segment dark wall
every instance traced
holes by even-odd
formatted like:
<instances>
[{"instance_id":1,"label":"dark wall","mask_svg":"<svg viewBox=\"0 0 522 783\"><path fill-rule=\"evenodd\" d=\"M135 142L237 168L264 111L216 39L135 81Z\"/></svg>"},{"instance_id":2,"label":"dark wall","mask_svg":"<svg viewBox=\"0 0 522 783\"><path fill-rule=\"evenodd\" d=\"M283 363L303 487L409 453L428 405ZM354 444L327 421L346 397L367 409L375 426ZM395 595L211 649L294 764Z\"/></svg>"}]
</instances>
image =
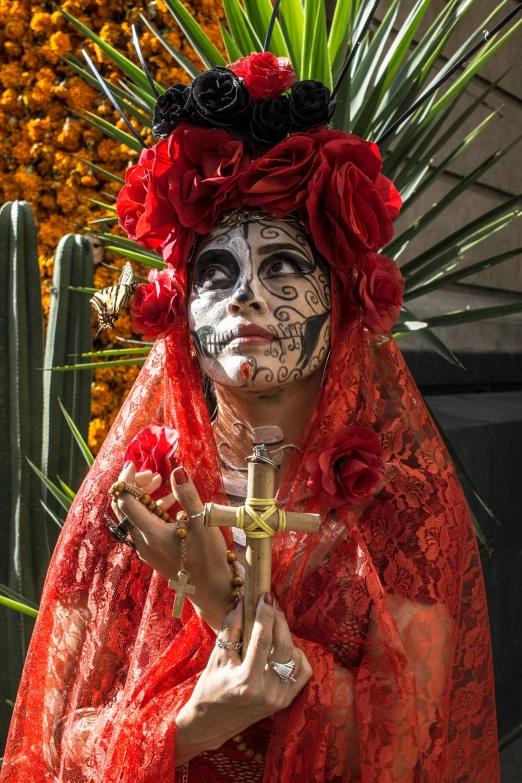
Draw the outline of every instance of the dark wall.
<instances>
[{"instance_id":1,"label":"dark wall","mask_svg":"<svg viewBox=\"0 0 522 783\"><path fill-rule=\"evenodd\" d=\"M522 502L520 498L522 487L521 455L522 433L522 391L461 393L432 395L425 389L427 401L450 437L453 444L470 471L481 492L501 523L497 526L474 498L463 478L462 483L470 503L493 550L490 556L482 551L482 561L488 602L495 675L499 735L501 739L522 722ZM512 370L520 371L520 358Z\"/></svg>"}]
</instances>

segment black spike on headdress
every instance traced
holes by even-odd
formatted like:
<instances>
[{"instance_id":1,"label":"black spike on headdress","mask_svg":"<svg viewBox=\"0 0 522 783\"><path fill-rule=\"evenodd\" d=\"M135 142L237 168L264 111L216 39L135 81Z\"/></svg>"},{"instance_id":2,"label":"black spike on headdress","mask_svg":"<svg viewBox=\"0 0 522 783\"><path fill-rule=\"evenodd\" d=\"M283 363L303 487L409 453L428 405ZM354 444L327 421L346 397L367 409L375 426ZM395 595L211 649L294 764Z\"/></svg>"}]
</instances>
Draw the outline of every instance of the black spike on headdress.
<instances>
[{"instance_id":1,"label":"black spike on headdress","mask_svg":"<svg viewBox=\"0 0 522 783\"><path fill-rule=\"evenodd\" d=\"M139 39L136 27L134 24L131 26L132 32L132 41L143 71L147 79L156 98L159 98L160 96L153 79L150 73L143 56L139 42Z\"/></svg>"},{"instance_id":2,"label":"black spike on headdress","mask_svg":"<svg viewBox=\"0 0 522 783\"><path fill-rule=\"evenodd\" d=\"M368 16L366 21L361 30L356 41L351 50L342 68L336 83L332 92L331 99L334 99L339 89L344 78L348 72L351 65L368 29L379 4L381 0L375 0L374 4Z\"/></svg>"},{"instance_id":3,"label":"black spike on headdress","mask_svg":"<svg viewBox=\"0 0 522 783\"><path fill-rule=\"evenodd\" d=\"M126 116L112 93L107 86L104 80L94 65L86 51L82 49L82 53L88 65L105 93L124 121L131 132L144 148L148 148L148 146Z\"/></svg>"},{"instance_id":4,"label":"black spike on headdress","mask_svg":"<svg viewBox=\"0 0 522 783\"><path fill-rule=\"evenodd\" d=\"M485 46L487 42L515 16L522 10L522 1L508 14L489 32L487 30L483 31L483 38L479 41L451 68L431 87L413 103L411 107L396 121L384 132L376 142L379 145L397 130L405 120L409 117L445 83L458 69L466 64L479 50Z\"/></svg>"},{"instance_id":5,"label":"black spike on headdress","mask_svg":"<svg viewBox=\"0 0 522 783\"><path fill-rule=\"evenodd\" d=\"M281 2L283 0L277 0L274 4L272 13L266 35L263 51L268 53L269 49L272 35Z\"/></svg>"}]
</instances>

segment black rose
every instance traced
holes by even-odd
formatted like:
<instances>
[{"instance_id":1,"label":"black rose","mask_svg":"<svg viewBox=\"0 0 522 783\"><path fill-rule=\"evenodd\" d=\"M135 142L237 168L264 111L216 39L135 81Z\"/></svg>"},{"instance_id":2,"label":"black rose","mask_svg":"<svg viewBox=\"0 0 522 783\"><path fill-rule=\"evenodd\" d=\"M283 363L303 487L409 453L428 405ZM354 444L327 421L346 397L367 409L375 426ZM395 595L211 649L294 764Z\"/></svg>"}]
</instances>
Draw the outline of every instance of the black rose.
<instances>
[{"instance_id":1,"label":"black rose","mask_svg":"<svg viewBox=\"0 0 522 783\"><path fill-rule=\"evenodd\" d=\"M179 122L186 118L186 114L185 110L190 94L190 86L180 83L170 86L165 93L158 98L155 108L152 128L152 132L156 137L165 138L172 132Z\"/></svg>"},{"instance_id":2,"label":"black rose","mask_svg":"<svg viewBox=\"0 0 522 783\"><path fill-rule=\"evenodd\" d=\"M292 87L290 94L290 107L292 119L296 127L300 129L327 124L333 115L336 103L331 101L331 94L329 88L321 82L312 80L296 82Z\"/></svg>"},{"instance_id":3,"label":"black rose","mask_svg":"<svg viewBox=\"0 0 522 783\"><path fill-rule=\"evenodd\" d=\"M201 74L193 81L188 108L190 115L189 121L198 124L229 129L238 136L247 135L252 114L252 106L249 93L242 80L237 77L235 73L224 67L217 66Z\"/></svg>"},{"instance_id":4,"label":"black rose","mask_svg":"<svg viewBox=\"0 0 522 783\"><path fill-rule=\"evenodd\" d=\"M284 95L277 98L257 101L254 105L251 128L253 137L255 142L258 147L269 147L273 146L284 139L294 128L291 116L290 103L288 96Z\"/></svg>"}]
</instances>

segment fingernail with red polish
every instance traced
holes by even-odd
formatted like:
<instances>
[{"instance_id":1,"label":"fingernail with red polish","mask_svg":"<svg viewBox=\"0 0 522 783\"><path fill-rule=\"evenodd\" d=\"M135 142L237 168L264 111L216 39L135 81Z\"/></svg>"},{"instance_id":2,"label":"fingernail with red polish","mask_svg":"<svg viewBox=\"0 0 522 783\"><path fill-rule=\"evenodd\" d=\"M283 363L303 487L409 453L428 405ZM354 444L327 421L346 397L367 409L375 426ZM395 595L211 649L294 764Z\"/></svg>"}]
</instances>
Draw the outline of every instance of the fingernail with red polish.
<instances>
[{"instance_id":1,"label":"fingernail with red polish","mask_svg":"<svg viewBox=\"0 0 522 783\"><path fill-rule=\"evenodd\" d=\"M239 596L235 598L235 599L232 606L232 610L235 610L238 606L241 599L241 596Z\"/></svg>"},{"instance_id":2,"label":"fingernail with red polish","mask_svg":"<svg viewBox=\"0 0 522 783\"><path fill-rule=\"evenodd\" d=\"M274 605L274 599L271 593L270 592L266 592L263 597L264 601L267 605L272 606Z\"/></svg>"},{"instance_id":3,"label":"fingernail with red polish","mask_svg":"<svg viewBox=\"0 0 522 783\"><path fill-rule=\"evenodd\" d=\"M182 485L188 482L188 477L186 471L181 466L173 470L176 485Z\"/></svg>"}]
</instances>

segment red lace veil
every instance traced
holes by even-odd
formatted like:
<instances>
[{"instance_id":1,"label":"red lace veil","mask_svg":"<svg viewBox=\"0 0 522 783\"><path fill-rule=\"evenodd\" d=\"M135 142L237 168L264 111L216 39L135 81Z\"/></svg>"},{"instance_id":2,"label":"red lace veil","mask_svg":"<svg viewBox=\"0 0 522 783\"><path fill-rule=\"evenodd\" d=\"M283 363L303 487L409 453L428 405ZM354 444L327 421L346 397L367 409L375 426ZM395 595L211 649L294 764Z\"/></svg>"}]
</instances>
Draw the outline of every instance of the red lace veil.
<instances>
[{"instance_id":1,"label":"red lace veil","mask_svg":"<svg viewBox=\"0 0 522 783\"><path fill-rule=\"evenodd\" d=\"M446 450L397 347L389 334L373 335L341 310L342 298L334 280L332 351L318 400L277 496L280 507L317 511L317 502L308 496L304 463L309 453L322 447L343 425L357 423L375 428L396 474L359 518L352 510L325 514L319 534L284 533L274 543L273 591L285 611L293 634L315 668L313 678L288 709L274 717L264 776L266 782L345 781L416 783L498 782L493 682L486 603L476 542L465 500ZM182 622L171 618L173 596L164 579L110 537L102 514L110 509L108 489L121 470L124 449L139 430L153 422L175 426L180 432L180 459L195 478L202 500L225 502L213 437L197 364L185 321L174 335L156 342L76 498L53 557L17 701L1 783L157 783L175 780L175 717L207 661L215 637L187 603ZM189 780L211 780L198 773L198 759L190 763Z\"/></svg>"}]
</instances>

